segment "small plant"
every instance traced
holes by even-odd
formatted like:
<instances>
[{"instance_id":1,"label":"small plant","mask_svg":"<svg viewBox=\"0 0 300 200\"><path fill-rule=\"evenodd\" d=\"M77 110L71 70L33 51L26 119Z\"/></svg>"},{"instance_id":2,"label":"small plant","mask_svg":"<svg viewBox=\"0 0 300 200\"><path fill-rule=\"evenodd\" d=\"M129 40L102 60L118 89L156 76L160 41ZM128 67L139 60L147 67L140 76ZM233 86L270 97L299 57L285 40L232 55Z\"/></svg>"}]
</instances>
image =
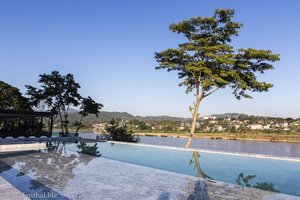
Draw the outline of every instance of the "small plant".
<instances>
[{"instance_id":1,"label":"small plant","mask_svg":"<svg viewBox=\"0 0 300 200\"><path fill-rule=\"evenodd\" d=\"M250 187L251 187L251 184L248 182L250 181L255 178L256 178L256 175L251 175L245 176L244 173L240 173L237 178L236 181L237 184L241 186Z\"/></svg>"},{"instance_id":2,"label":"small plant","mask_svg":"<svg viewBox=\"0 0 300 200\"><path fill-rule=\"evenodd\" d=\"M256 178L256 175L249 175L245 176L244 173L240 173L237 178L236 181L237 184L241 186L248 187L250 187L265 190L273 192L280 193L280 192L281 191L276 189L274 184L273 183L261 182L263 183L256 182L256 185L251 185L250 182L252 179Z\"/></svg>"}]
</instances>

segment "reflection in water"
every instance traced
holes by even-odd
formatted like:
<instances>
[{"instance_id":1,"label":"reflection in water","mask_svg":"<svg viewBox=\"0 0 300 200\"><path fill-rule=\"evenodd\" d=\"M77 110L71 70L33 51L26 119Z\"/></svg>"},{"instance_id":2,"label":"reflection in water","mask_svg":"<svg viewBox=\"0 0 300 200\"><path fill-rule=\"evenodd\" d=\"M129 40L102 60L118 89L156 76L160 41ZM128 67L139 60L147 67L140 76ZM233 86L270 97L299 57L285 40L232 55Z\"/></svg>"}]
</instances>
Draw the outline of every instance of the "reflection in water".
<instances>
[{"instance_id":1,"label":"reflection in water","mask_svg":"<svg viewBox=\"0 0 300 200\"><path fill-rule=\"evenodd\" d=\"M80 164L88 164L96 156L92 156L83 154L75 154L65 150L65 144L61 143L56 143L54 148L45 152L33 152L30 154L14 154L0 155L1 163L0 172L4 170L5 166L7 166L6 169L13 168L17 171L15 176L20 176L26 175L30 177L36 181L31 183L32 190L40 186L38 183L44 184L51 188L56 189L63 189L68 183L71 180L75 177L74 169ZM18 179L14 180L18 182Z\"/></svg>"},{"instance_id":2,"label":"reflection in water","mask_svg":"<svg viewBox=\"0 0 300 200\"><path fill-rule=\"evenodd\" d=\"M193 151L192 156L189 162L190 165L194 164L194 169L198 170L197 171L197 177L200 177L206 179L213 179L205 173L203 171L201 168L200 163L200 155L198 151Z\"/></svg>"},{"instance_id":3,"label":"reflection in water","mask_svg":"<svg viewBox=\"0 0 300 200\"><path fill-rule=\"evenodd\" d=\"M243 186L246 187L250 187L279 193L281 191L277 189L276 190L275 184L266 182L256 182L256 184L251 184L251 182L258 176L254 175L244 175L244 173L240 173L237 178L236 181L237 185ZM200 162L200 155L198 151L193 151L192 154L192 156L189 162L190 165L194 164L194 168L197 172L197 177L207 179L214 180L204 172L201 167ZM200 178L199 180L196 184L195 182L195 191L205 191L206 187L205 182L204 183L204 187L201 187L201 185Z\"/></svg>"},{"instance_id":4,"label":"reflection in water","mask_svg":"<svg viewBox=\"0 0 300 200\"><path fill-rule=\"evenodd\" d=\"M57 199L62 199L60 200L69 199L55 191L36 180L33 179L22 172L20 172L12 167L1 161L0 162L0 173L1 177L5 179L11 184L19 190L25 195L30 198L47 200L51 200L55 197ZM2 158L6 156L1 155L0 157L2 161L3 160Z\"/></svg>"},{"instance_id":5,"label":"reflection in water","mask_svg":"<svg viewBox=\"0 0 300 200\"><path fill-rule=\"evenodd\" d=\"M194 169L196 170L198 179L195 181L191 180L190 179L188 184L184 189L185 193L190 195L187 197L182 196L178 198L180 199L185 199L192 200L196 199L203 200L207 200L211 199L209 197L206 183L204 179L212 179L207 174L202 171L200 164L200 155L198 151L193 151L192 154L192 156L189 162L190 165L194 164Z\"/></svg>"},{"instance_id":6,"label":"reflection in water","mask_svg":"<svg viewBox=\"0 0 300 200\"><path fill-rule=\"evenodd\" d=\"M246 175L245 177L244 173L240 173L237 178L236 181L237 184L241 186L250 187L251 187L255 188L269 191L273 192L280 193L280 190L279 190L275 188L275 184L271 183L263 182L260 183L258 182L257 181L255 185L253 185L249 182L254 181L252 180L256 178L256 175Z\"/></svg>"},{"instance_id":7,"label":"reflection in water","mask_svg":"<svg viewBox=\"0 0 300 200\"><path fill-rule=\"evenodd\" d=\"M100 152L98 150L97 142L94 142L96 143L92 146L89 146L85 143L87 142L82 141L81 140L79 145L77 145L77 146L80 151L76 151L79 153L81 153L94 156L99 157L101 156Z\"/></svg>"},{"instance_id":8,"label":"reflection in water","mask_svg":"<svg viewBox=\"0 0 300 200\"><path fill-rule=\"evenodd\" d=\"M0 160L0 173L4 172L11 169L12 168L8 165L4 163L3 164Z\"/></svg>"}]
</instances>

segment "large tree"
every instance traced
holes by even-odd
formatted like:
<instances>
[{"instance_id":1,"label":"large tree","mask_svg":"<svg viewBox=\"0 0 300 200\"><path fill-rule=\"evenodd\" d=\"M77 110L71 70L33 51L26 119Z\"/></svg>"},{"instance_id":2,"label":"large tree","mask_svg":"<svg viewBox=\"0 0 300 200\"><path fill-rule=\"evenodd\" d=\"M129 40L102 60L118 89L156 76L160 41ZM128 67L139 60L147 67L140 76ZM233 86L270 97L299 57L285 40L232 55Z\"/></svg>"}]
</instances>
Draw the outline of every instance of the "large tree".
<instances>
[{"instance_id":1,"label":"large tree","mask_svg":"<svg viewBox=\"0 0 300 200\"><path fill-rule=\"evenodd\" d=\"M74 80L74 76L71 74L62 75L57 71L52 71L51 74L41 74L38 81L41 85L41 87L37 88L26 84L27 90L27 94L32 105L36 107L36 109L46 110L53 111L57 112L60 120L62 135L66 137L69 133L69 122L68 118L69 114L69 109L81 105L83 110L80 114L84 117L88 114L98 114L103 105L95 102L91 97L83 98L79 93L80 84ZM79 129L75 132L77 133Z\"/></svg>"},{"instance_id":2,"label":"large tree","mask_svg":"<svg viewBox=\"0 0 300 200\"><path fill-rule=\"evenodd\" d=\"M246 49L242 48L238 49L234 48L231 43L234 36L238 36L239 29L243 26L241 23L232 21L235 13L233 9L217 9L212 17L198 17L194 18L170 25L170 30L179 34L183 34L187 40L185 43L179 44L177 48L170 48L164 51L154 54L159 66L155 69L165 69L168 71L177 71L179 79L183 79L179 86L186 86L186 93L194 92L195 98L194 105L189 107L192 114L192 124L188 141L185 146L187 149L191 144L194 134L196 125L199 115L198 110L202 100L220 89L227 87L232 88L234 94L237 99L246 98L252 98L248 92L267 92L273 85L263 81L259 81L257 77L257 73L262 73L273 68L272 62L279 61L279 55L273 53L269 50L259 50L251 48Z\"/></svg>"},{"instance_id":3,"label":"large tree","mask_svg":"<svg viewBox=\"0 0 300 200\"><path fill-rule=\"evenodd\" d=\"M5 110L23 110L29 111L27 110L32 110L30 105L28 99L23 96L22 95L18 88L14 87L9 84L2 81L0 81L0 109Z\"/></svg>"}]
</instances>

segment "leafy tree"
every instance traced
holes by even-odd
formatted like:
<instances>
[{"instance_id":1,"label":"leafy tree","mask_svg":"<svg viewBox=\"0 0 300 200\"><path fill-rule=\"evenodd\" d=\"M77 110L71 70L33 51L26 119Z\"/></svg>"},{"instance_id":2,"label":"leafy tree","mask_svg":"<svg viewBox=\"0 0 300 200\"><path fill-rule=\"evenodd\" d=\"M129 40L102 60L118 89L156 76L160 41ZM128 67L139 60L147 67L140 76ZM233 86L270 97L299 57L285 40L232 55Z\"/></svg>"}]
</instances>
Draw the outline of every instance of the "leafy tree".
<instances>
[{"instance_id":1,"label":"leafy tree","mask_svg":"<svg viewBox=\"0 0 300 200\"><path fill-rule=\"evenodd\" d=\"M194 92L195 98L194 105L189 107L192 114L192 124L188 141L185 146L187 148L191 145L192 139L194 135L196 123L199 116L198 110L202 100L220 89L224 89L225 87L229 87L233 89L233 93L237 99L246 98L252 98L246 91L255 92L267 92L273 85L257 79L257 73L263 73L267 70L274 69L271 63L279 60L279 55L273 53L269 50L257 50L252 48L244 49L236 49L231 45L232 37L237 36L242 24L237 22L232 21L235 11L230 9L217 9L212 17L197 17L174 24L170 24L170 30L179 34L183 34L187 40L185 43L179 44L177 48L170 48L161 52L155 53L155 57L159 65L156 69L164 69L168 71L177 71L179 79L183 79L179 86L186 86L186 93Z\"/></svg>"},{"instance_id":2,"label":"leafy tree","mask_svg":"<svg viewBox=\"0 0 300 200\"><path fill-rule=\"evenodd\" d=\"M109 133L104 135L104 139L117 141L132 142L136 143L139 142L140 138L138 136L134 136L132 131L127 129L129 128L123 123L119 120L112 119L109 123L106 129L106 131Z\"/></svg>"},{"instance_id":3,"label":"leafy tree","mask_svg":"<svg viewBox=\"0 0 300 200\"><path fill-rule=\"evenodd\" d=\"M29 111L32 110L32 109L27 98L23 97L21 93L18 88L14 87L9 84L2 81L0 81L0 109L7 110L25 110Z\"/></svg>"},{"instance_id":4,"label":"leafy tree","mask_svg":"<svg viewBox=\"0 0 300 200\"><path fill-rule=\"evenodd\" d=\"M139 129L142 130L147 130L148 128L148 127L145 122L142 122L142 120L139 124Z\"/></svg>"},{"instance_id":5,"label":"leafy tree","mask_svg":"<svg viewBox=\"0 0 300 200\"><path fill-rule=\"evenodd\" d=\"M79 83L74 80L74 76L71 74L62 75L57 71L52 71L51 74L40 74L38 82L42 85L39 89L30 85L26 85L27 89L27 94L31 103L38 109L56 111L60 119L61 129L63 136L67 136L69 133L68 127L69 123L68 117L69 115L69 108L81 105L81 113L83 117L90 113L92 114L99 113L99 109L103 106L97 103L89 97L88 98L84 98L80 95L78 91L80 87Z\"/></svg>"},{"instance_id":6,"label":"leafy tree","mask_svg":"<svg viewBox=\"0 0 300 200\"><path fill-rule=\"evenodd\" d=\"M83 98L83 100L82 100L79 114L81 115L80 121L78 122L77 120L75 123L76 129L75 136L78 136L78 132L81 127L83 127L82 120L83 122L83 118L84 118L90 114L93 114L97 116L98 117L100 110L103 106L102 104L95 102L89 95L87 98Z\"/></svg>"}]
</instances>

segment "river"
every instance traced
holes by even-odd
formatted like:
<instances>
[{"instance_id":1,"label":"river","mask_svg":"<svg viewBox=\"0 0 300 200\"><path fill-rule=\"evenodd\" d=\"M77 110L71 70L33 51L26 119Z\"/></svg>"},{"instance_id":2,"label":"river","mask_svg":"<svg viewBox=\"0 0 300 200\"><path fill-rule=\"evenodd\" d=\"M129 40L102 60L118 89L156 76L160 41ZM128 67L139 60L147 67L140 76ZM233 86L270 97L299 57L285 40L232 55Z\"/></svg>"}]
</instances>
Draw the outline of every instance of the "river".
<instances>
[{"instance_id":1,"label":"river","mask_svg":"<svg viewBox=\"0 0 300 200\"><path fill-rule=\"evenodd\" d=\"M234 140L198 139L193 139L192 148L212 150L218 151L233 152L243 153L260 154L276 156L300 158L300 143L273 142L262 141ZM140 136L140 143L149 144L169 146L180 147L184 147L187 139L185 138L160 137ZM91 138L96 138L97 134L93 133L80 133L80 137Z\"/></svg>"}]
</instances>

